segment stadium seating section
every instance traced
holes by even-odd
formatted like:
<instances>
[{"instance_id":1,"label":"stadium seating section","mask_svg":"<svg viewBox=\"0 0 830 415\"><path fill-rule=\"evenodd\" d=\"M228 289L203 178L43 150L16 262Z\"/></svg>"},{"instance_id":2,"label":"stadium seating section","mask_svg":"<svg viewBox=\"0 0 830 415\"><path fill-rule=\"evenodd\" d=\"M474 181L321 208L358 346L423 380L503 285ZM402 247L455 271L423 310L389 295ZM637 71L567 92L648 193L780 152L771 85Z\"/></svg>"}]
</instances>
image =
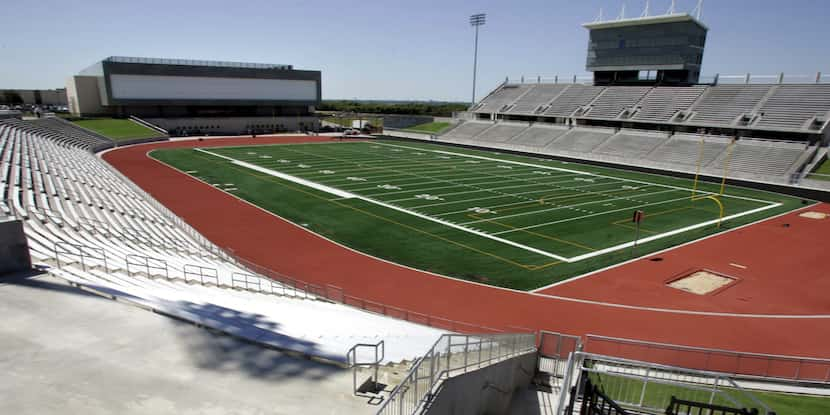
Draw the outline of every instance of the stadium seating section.
<instances>
[{"instance_id":1,"label":"stadium seating section","mask_svg":"<svg viewBox=\"0 0 830 415\"><path fill-rule=\"evenodd\" d=\"M543 154L571 156L588 160L608 161L616 163L676 171L697 172L699 167L701 172L720 177L725 171L734 177L773 182L789 182L800 166L805 165L816 151L816 146L809 146L804 142L769 140L746 137L733 141L732 137L682 133L672 134L658 131L579 126L571 128L564 126L545 123L524 124L515 122L467 121L458 125L447 135L441 136L438 140L498 149L525 151Z\"/></svg>"},{"instance_id":2,"label":"stadium seating section","mask_svg":"<svg viewBox=\"0 0 830 415\"><path fill-rule=\"evenodd\" d=\"M600 86L580 84L537 83L504 84L497 88L471 110L474 120L462 121L438 140L492 148L564 156L674 171L695 172L720 176L726 173L735 178L780 183L792 183L804 177L822 150L816 143L830 122L830 84L740 84L681 86ZM759 131L771 139L752 138ZM735 136L718 136L736 130Z\"/></svg>"},{"instance_id":3,"label":"stadium seating section","mask_svg":"<svg viewBox=\"0 0 830 415\"><path fill-rule=\"evenodd\" d=\"M5 121L17 127L55 141L61 143L88 150L95 150L110 147L113 145L112 141L102 136L93 133L68 122L55 118L50 117L26 122L20 121Z\"/></svg>"},{"instance_id":4,"label":"stadium seating section","mask_svg":"<svg viewBox=\"0 0 830 415\"><path fill-rule=\"evenodd\" d=\"M98 139L55 120L0 122L0 208L3 216L13 216L23 221L33 262L52 267L52 273L75 283L203 325L278 347L343 362L346 351L355 343L376 341L376 336L399 344L387 348L387 362L416 356L440 335L440 331L324 301L313 294L255 274L218 249L211 249L199 236L177 224L177 219L104 162L87 150L101 143ZM258 316L255 322L238 316ZM303 319L291 318L303 314Z\"/></svg>"},{"instance_id":5,"label":"stadium seating section","mask_svg":"<svg viewBox=\"0 0 830 415\"><path fill-rule=\"evenodd\" d=\"M704 127L746 127L797 132L818 132L827 121L830 110L830 84L730 85L680 87L596 86L576 84L503 84L473 108L473 112L481 114L500 114L557 117L570 117L601 120L620 119L646 123L672 123Z\"/></svg>"}]
</instances>

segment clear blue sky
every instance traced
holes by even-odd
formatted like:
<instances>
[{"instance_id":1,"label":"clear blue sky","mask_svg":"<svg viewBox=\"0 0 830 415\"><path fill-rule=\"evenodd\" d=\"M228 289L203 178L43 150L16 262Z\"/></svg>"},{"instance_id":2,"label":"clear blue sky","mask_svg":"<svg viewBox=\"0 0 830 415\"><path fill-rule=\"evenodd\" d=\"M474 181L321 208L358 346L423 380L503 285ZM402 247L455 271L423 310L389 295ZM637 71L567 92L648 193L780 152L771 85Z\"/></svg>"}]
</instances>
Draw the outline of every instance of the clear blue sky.
<instances>
[{"instance_id":1,"label":"clear blue sky","mask_svg":"<svg viewBox=\"0 0 830 415\"><path fill-rule=\"evenodd\" d=\"M66 77L109 55L226 60L293 64L297 68L323 70L323 98L470 100L473 33L467 22L469 14L486 11L489 19L480 36L478 95L488 92L505 77L584 73L587 34L579 24L593 20L602 6L606 17L618 15L622 0L410 1L386 0L335 1L331 0L257 0L217 1L97 0L65 1L10 2L2 7L3 30L0 36L0 88L54 88L64 86ZM826 0L707 0L702 19L710 28L703 72L772 74L780 72L806 74L822 71L830 75L830 54L828 49L830 9ZM626 0L628 15L640 14L645 0ZM670 0L652 0L652 10L667 10ZM679 10L691 11L697 0L678 0Z\"/></svg>"}]
</instances>

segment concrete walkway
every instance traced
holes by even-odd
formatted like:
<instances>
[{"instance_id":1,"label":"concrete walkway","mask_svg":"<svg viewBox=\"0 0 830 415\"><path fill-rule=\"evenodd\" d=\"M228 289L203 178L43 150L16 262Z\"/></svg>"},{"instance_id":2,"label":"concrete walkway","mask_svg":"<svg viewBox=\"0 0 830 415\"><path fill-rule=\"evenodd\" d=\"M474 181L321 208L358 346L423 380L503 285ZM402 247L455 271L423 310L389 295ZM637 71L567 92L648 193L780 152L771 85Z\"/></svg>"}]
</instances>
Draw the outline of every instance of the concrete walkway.
<instances>
[{"instance_id":1,"label":"concrete walkway","mask_svg":"<svg viewBox=\"0 0 830 415\"><path fill-rule=\"evenodd\" d=\"M124 414L372 414L377 408L351 395L351 371L291 356L280 352L251 345L133 307L120 304L79 290L52 276L28 276L0 277L0 377L0 414L63 414L70 413L103 414L119 413Z\"/></svg>"}]
</instances>

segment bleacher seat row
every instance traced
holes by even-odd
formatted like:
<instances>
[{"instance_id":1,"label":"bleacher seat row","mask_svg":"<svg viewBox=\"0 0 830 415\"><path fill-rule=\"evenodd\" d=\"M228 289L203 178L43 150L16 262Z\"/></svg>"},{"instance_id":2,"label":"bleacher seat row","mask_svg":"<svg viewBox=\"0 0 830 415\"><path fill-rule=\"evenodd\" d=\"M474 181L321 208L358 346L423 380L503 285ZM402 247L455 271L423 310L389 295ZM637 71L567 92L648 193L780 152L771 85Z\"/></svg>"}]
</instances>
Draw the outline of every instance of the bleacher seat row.
<instances>
[{"instance_id":1,"label":"bleacher seat row","mask_svg":"<svg viewBox=\"0 0 830 415\"><path fill-rule=\"evenodd\" d=\"M210 253L132 188L101 160L85 149L95 146L81 135L65 135L38 122L1 121L0 130L0 213L23 220L33 262L52 268L51 272L70 281L161 310L169 314L254 340L312 355L343 361L347 350L356 343L376 343L379 338L387 341L387 362L416 356L441 334L436 330L334 304L255 274L224 256ZM227 316L256 316L256 320L233 318Z\"/></svg>"},{"instance_id":2,"label":"bleacher seat row","mask_svg":"<svg viewBox=\"0 0 830 415\"><path fill-rule=\"evenodd\" d=\"M750 127L786 131L816 132L822 129L830 113L830 84L728 85L679 87L595 86L576 84L504 84L493 91L471 110L476 113L580 118L604 120L612 119L659 123L670 123L706 127Z\"/></svg>"},{"instance_id":3,"label":"bleacher seat row","mask_svg":"<svg viewBox=\"0 0 830 415\"><path fill-rule=\"evenodd\" d=\"M52 117L42 118L42 119L27 121L7 121L16 127L48 138L58 142L89 150L93 150L107 148L113 145L112 141L102 136L94 134L82 128L65 121Z\"/></svg>"},{"instance_id":4,"label":"bleacher seat row","mask_svg":"<svg viewBox=\"0 0 830 415\"><path fill-rule=\"evenodd\" d=\"M785 182L808 160L815 148L803 142L790 142L746 137L733 141L731 137L679 133L672 135L666 132L600 127L569 127L541 123L497 122L475 120L463 122L439 137L439 141L543 154L571 156L578 158L602 160L681 171L694 172L699 164L702 172L721 176L726 166L733 176L742 174L748 178L755 177L764 181Z\"/></svg>"}]
</instances>

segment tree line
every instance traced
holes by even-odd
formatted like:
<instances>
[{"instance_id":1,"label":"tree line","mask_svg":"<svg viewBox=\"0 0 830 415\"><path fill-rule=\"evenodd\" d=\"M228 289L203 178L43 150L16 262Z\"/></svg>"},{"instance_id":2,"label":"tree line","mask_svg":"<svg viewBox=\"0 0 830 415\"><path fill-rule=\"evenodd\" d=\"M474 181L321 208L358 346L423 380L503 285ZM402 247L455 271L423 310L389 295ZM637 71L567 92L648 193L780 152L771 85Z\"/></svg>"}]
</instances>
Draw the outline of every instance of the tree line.
<instances>
[{"instance_id":1,"label":"tree line","mask_svg":"<svg viewBox=\"0 0 830 415\"><path fill-rule=\"evenodd\" d=\"M465 111L468 105L464 103L432 102L403 102L399 103L383 102L351 101L349 100L330 100L321 102L317 109L323 111L332 111L385 114L416 115L421 115L445 117L451 116L453 112L461 111Z\"/></svg>"}]
</instances>

